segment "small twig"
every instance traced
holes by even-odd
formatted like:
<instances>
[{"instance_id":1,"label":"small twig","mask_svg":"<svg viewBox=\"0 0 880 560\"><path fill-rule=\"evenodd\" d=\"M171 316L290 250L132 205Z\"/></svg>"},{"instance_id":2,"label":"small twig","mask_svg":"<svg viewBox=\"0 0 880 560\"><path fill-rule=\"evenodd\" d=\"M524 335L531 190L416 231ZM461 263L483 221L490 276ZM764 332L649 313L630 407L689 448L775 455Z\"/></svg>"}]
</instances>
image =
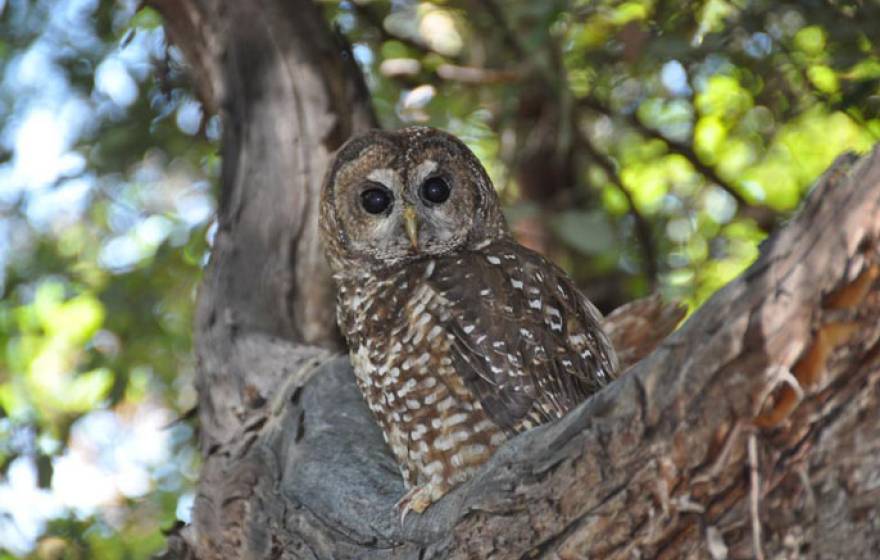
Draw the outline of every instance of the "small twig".
<instances>
[{"instance_id":1,"label":"small twig","mask_svg":"<svg viewBox=\"0 0 880 560\"><path fill-rule=\"evenodd\" d=\"M818 511L816 499L809 476L808 467L802 463L795 468L805 493L806 506L812 517L816 517Z\"/></svg>"},{"instance_id":2,"label":"small twig","mask_svg":"<svg viewBox=\"0 0 880 560\"><path fill-rule=\"evenodd\" d=\"M510 27L500 7L496 4L494 0L478 0L483 7L496 22L501 30L502 36L505 42L519 60L522 60L528 57L528 53L519 40L516 34Z\"/></svg>"},{"instance_id":3,"label":"small twig","mask_svg":"<svg viewBox=\"0 0 880 560\"><path fill-rule=\"evenodd\" d=\"M647 221L637 208L632 194L623 183L612 160L606 155L600 152L579 128L574 126L576 140L590 156L604 171L613 185L618 189L627 201L629 208L628 213L633 217L635 224L636 236L640 246L646 274L652 289L656 285L658 273L656 259L656 249L650 227Z\"/></svg>"},{"instance_id":4,"label":"small twig","mask_svg":"<svg viewBox=\"0 0 880 560\"><path fill-rule=\"evenodd\" d=\"M485 85L512 82L520 80L522 76L519 72L511 70L499 70L467 66L448 64L442 64L437 67L436 74L442 79L464 83L479 84Z\"/></svg>"},{"instance_id":5,"label":"small twig","mask_svg":"<svg viewBox=\"0 0 880 560\"><path fill-rule=\"evenodd\" d=\"M689 513L704 514L706 511L706 507L693 499L688 493L677 497L673 500L677 512L684 513Z\"/></svg>"},{"instance_id":6,"label":"small twig","mask_svg":"<svg viewBox=\"0 0 880 560\"><path fill-rule=\"evenodd\" d=\"M726 465L736 442L739 441L739 436L743 426L742 421L737 421L728 433L721 450L715 459L706 471L695 476L692 481L693 484L704 483L710 483L718 476Z\"/></svg>"},{"instance_id":7,"label":"small twig","mask_svg":"<svg viewBox=\"0 0 880 560\"><path fill-rule=\"evenodd\" d=\"M764 555L762 547L761 530L761 523L759 515L760 497L760 478L758 467L757 434L751 433L748 439L748 455L750 478L750 512L754 555L757 560L764 560Z\"/></svg>"}]
</instances>

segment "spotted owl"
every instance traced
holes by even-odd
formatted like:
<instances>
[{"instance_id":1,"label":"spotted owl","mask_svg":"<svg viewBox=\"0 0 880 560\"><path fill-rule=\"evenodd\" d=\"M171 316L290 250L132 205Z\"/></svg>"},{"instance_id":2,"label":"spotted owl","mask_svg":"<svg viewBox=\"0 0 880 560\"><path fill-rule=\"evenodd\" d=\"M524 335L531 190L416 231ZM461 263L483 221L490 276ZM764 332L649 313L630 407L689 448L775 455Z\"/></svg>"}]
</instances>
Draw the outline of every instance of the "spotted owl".
<instances>
[{"instance_id":1,"label":"spotted owl","mask_svg":"<svg viewBox=\"0 0 880 560\"><path fill-rule=\"evenodd\" d=\"M326 255L338 287L337 317L348 346L358 385L398 463L408 489L398 505L403 513L422 510L472 475L505 440L522 431L559 418L610 381L617 367L617 356L600 325L601 315L564 272L541 256L518 244L509 233L494 187L476 156L454 136L431 128L413 127L391 132L373 130L348 142L339 150L327 173L321 196L320 225Z\"/></svg>"}]
</instances>

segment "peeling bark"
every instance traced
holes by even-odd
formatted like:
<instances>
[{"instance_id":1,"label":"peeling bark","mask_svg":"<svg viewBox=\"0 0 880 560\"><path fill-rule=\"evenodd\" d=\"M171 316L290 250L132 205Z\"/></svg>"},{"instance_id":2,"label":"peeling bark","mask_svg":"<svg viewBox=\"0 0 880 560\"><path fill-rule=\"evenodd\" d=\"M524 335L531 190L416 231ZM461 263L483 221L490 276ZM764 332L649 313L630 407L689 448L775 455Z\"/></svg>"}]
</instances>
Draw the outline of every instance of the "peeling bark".
<instances>
[{"instance_id":1,"label":"peeling bark","mask_svg":"<svg viewBox=\"0 0 880 560\"><path fill-rule=\"evenodd\" d=\"M192 525L170 535L168 557L227 558L781 558L880 557L880 172L880 148L859 160L843 156L816 186L798 215L764 244L759 260L618 380L563 419L513 438L475 478L402 526L392 505L405 491L393 460L355 387L347 358L338 355L330 285L319 253L314 225L320 177L331 152L351 133L373 124L366 96L346 50L328 30L315 6L307 1L150 0L164 14L170 35L187 55L203 96L224 114L224 163L218 236L198 301L197 340L200 436L204 461ZM643 318L634 307L608 318L617 343L636 360L656 341L634 335L633 324L655 324L673 310Z\"/></svg>"}]
</instances>

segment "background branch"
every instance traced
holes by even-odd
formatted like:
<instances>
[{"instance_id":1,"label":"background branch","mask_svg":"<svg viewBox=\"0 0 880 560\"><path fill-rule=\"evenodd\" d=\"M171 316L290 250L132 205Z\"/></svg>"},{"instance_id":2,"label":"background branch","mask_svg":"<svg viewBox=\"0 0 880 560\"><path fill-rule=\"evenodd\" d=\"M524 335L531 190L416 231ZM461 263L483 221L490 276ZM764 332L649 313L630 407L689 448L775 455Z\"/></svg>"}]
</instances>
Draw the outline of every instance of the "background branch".
<instances>
[{"instance_id":1,"label":"background branch","mask_svg":"<svg viewBox=\"0 0 880 560\"><path fill-rule=\"evenodd\" d=\"M634 129L646 138L656 139L664 142L669 150L687 159L693 168L709 181L727 192L737 202L737 211L740 216L754 219L759 228L766 232L772 231L779 220L779 212L764 205L748 202L736 187L721 177L713 167L703 162L690 145L667 137L659 131L645 124L636 113L624 114L617 114L609 107L593 96L587 96L578 100L578 105L612 118L622 118Z\"/></svg>"},{"instance_id":2,"label":"background branch","mask_svg":"<svg viewBox=\"0 0 880 560\"><path fill-rule=\"evenodd\" d=\"M624 197L627 202L629 215L634 219L636 237L641 251L645 275L648 279L652 291L655 287L658 279L657 252L650 226L639 210L632 194L623 183L613 160L598 150L587 136L581 131L580 127L574 126L576 146L583 149L597 165L602 168L610 182Z\"/></svg>"}]
</instances>

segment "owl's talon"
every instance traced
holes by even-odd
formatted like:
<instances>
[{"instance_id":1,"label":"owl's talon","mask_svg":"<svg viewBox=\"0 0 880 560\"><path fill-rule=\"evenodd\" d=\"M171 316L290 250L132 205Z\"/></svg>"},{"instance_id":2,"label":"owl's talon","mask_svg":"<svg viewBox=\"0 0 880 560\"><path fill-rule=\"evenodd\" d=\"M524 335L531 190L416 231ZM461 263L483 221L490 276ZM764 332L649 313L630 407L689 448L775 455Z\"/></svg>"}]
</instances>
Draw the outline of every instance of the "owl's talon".
<instances>
[{"instance_id":1,"label":"owl's talon","mask_svg":"<svg viewBox=\"0 0 880 560\"><path fill-rule=\"evenodd\" d=\"M424 486L417 486L410 489L394 506L400 510L400 520L402 526L408 513L412 511L420 514L426 510L433 502L431 495L433 491L433 487L429 484Z\"/></svg>"}]
</instances>

